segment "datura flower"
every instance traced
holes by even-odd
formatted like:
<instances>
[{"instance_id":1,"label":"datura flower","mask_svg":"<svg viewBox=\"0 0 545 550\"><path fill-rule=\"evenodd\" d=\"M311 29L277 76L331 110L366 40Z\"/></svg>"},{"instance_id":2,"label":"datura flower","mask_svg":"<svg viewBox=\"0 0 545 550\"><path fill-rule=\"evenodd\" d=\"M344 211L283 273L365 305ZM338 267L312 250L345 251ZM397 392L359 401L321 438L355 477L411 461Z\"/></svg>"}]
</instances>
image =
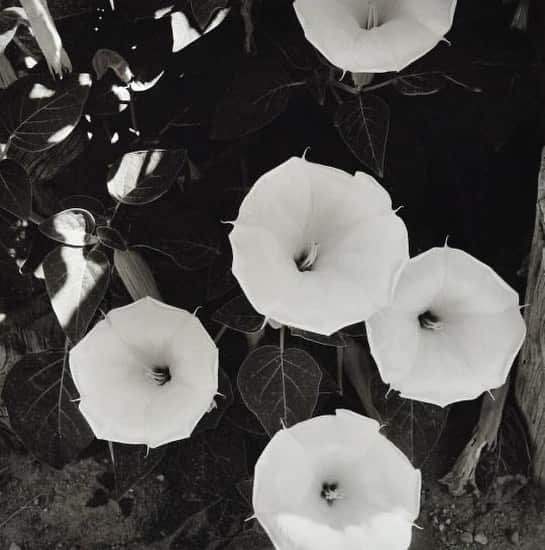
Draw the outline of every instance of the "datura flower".
<instances>
[{"instance_id":1,"label":"datura flower","mask_svg":"<svg viewBox=\"0 0 545 550\"><path fill-rule=\"evenodd\" d=\"M412 525L419 513L421 482L420 472L412 467L408 459L385 437L379 433L379 426L376 421L347 410L337 410L335 415L318 416L277 432L268 444L256 463L253 491L253 503L255 515L278 550L406 550L410 546Z\"/></svg>"},{"instance_id":2,"label":"datura flower","mask_svg":"<svg viewBox=\"0 0 545 550\"><path fill-rule=\"evenodd\" d=\"M111 310L70 352L69 360L71 373L81 398L79 408L98 438L121 443L144 444L151 448L176 440L189 437L197 423L210 407L218 387L218 350L197 317L184 310L172 307L148 297L123 307Z\"/></svg>"},{"instance_id":3,"label":"datura flower","mask_svg":"<svg viewBox=\"0 0 545 550\"><path fill-rule=\"evenodd\" d=\"M502 386L525 337L526 328L520 311L518 294L489 267L463 251L445 246L441 248L434 248L410 260L400 274L391 305L372 316L367 323L367 331L370 348L383 380L405 397L442 406L458 401L474 399L484 391Z\"/></svg>"},{"instance_id":4,"label":"datura flower","mask_svg":"<svg viewBox=\"0 0 545 550\"><path fill-rule=\"evenodd\" d=\"M259 313L278 323L325 335L329 335L343 327L366 319L380 308L388 304L397 272L408 258L408 240L405 225L392 209L389 194L369 175L358 171L354 176L343 171L297 158L292 158L259 178L242 203L230 237L233 253L232 271L252 305Z\"/></svg>"},{"instance_id":5,"label":"datura flower","mask_svg":"<svg viewBox=\"0 0 545 550\"><path fill-rule=\"evenodd\" d=\"M434 48L451 27L457 0L296 0L294 5L297 16L309 41L319 51L334 65L341 69L355 73L379 73L401 70Z\"/></svg>"}]
</instances>

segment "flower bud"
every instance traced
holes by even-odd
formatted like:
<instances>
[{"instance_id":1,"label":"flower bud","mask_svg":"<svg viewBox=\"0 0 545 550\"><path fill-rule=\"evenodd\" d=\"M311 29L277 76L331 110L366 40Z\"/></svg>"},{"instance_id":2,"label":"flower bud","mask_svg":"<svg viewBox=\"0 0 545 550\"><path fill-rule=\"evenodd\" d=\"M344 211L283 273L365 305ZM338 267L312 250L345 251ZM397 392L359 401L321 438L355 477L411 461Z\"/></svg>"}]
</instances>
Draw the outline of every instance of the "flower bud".
<instances>
[{"instance_id":1,"label":"flower bud","mask_svg":"<svg viewBox=\"0 0 545 550\"><path fill-rule=\"evenodd\" d=\"M141 254L133 249L121 250L116 249L114 252L114 265L127 290L135 302L136 301L147 296L154 298L158 300L162 300L158 287L152 272L148 264Z\"/></svg>"}]
</instances>

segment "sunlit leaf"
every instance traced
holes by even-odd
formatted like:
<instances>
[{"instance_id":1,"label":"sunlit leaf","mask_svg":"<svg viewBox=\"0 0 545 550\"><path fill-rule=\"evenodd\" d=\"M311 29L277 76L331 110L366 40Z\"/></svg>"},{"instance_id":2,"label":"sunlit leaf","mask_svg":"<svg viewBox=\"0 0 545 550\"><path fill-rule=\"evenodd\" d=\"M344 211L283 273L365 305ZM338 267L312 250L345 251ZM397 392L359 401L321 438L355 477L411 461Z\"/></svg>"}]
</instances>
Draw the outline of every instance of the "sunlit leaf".
<instances>
[{"instance_id":1,"label":"sunlit leaf","mask_svg":"<svg viewBox=\"0 0 545 550\"><path fill-rule=\"evenodd\" d=\"M66 334L73 343L77 342L84 334L106 292L109 283L110 265L107 257L99 250L94 249L88 252L81 248L62 246L55 249L46 256L43 264L46 286L55 313Z\"/></svg>"},{"instance_id":2,"label":"sunlit leaf","mask_svg":"<svg viewBox=\"0 0 545 550\"><path fill-rule=\"evenodd\" d=\"M236 75L233 83L217 106L211 135L212 139L225 140L236 139L265 127L278 117L286 109L293 88L301 84L292 80L280 65L254 63L247 66L246 71Z\"/></svg>"},{"instance_id":3,"label":"sunlit leaf","mask_svg":"<svg viewBox=\"0 0 545 550\"><path fill-rule=\"evenodd\" d=\"M54 80L41 76L32 75L19 79L4 92L0 106L0 142L8 143L8 156L13 156L13 151L39 152L50 148L64 140L76 126L81 116L83 106L87 98L91 84L91 78L87 73L67 75L61 80Z\"/></svg>"},{"instance_id":4,"label":"sunlit leaf","mask_svg":"<svg viewBox=\"0 0 545 550\"><path fill-rule=\"evenodd\" d=\"M167 192L183 169L187 156L185 150L181 149L171 150L154 149L130 152L124 155L111 167L108 177L108 191L112 197L123 204L132 205L141 205L149 203L157 199Z\"/></svg>"},{"instance_id":5,"label":"sunlit leaf","mask_svg":"<svg viewBox=\"0 0 545 550\"><path fill-rule=\"evenodd\" d=\"M11 425L28 449L39 459L55 467L60 467L76 458L80 452L90 444L94 437L90 428L78 409L78 395L69 371L67 353L63 351L45 351L37 353L28 354L13 367L7 377L2 395L8 409Z\"/></svg>"},{"instance_id":6,"label":"sunlit leaf","mask_svg":"<svg viewBox=\"0 0 545 550\"><path fill-rule=\"evenodd\" d=\"M89 244L96 240L93 234L95 227L95 220L93 214L85 209L77 208L71 208L55 214L40 224L39 228L42 233L48 237L60 243L72 246L84 246Z\"/></svg>"},{"instance_id":7,"label":"sunlit leaf","mask_svg":"<svg viewBox=\"0 0 545 550\"><path fill-rule=\"evenodd\" d=\"M384 165L386 148L390 122L390 110L386 102L379 97L368 93L363 93L352 99L345 102L340 105L335 115L335 124L343 140L357 158L382 178L384 174Z\"/></svg>"},{"instance_id":8,"label":"sunlit leaf","mask_svg":"<svg viewBox=\"0 0 545 550\"><path fill-rule=\"evenodd\" d=\"M282 351L279 346L267 345L256 349L247 356L240 368L237 381L242 398L250 410L256 415L267 432L271 436L283 426L290 426L311 417L317 402L322 372L315 360L305 351L295 348L289 348Z\"/></svg>"},{"instance_id":9,"label":"sunlit leaf","mask_svg":"<svg viewBox=\"0 0 545 550\"><path fill-rule=\"evenodd\" d=\"M201 29L204 30L207 26L215 12L228 6L230 0L191 0L191 6L193 14Z\"/></svg>"},{"instance_id":10,"label":"sunlit leaf","mask_svg":"<svg viewBox=\"0 0 545 550\"><path fill-rule=\"evenodd\" d=\"M245 296L241 295L234 298L225 304L213 314L212 319L217 322L227 327L242 333L255 333L259 331L264 327L265 321L265 317L254 310Z\"/></svg>"},{"instance_id":11,"label":"sunlit leaf","mask_svg":"<svg viewBox=\"0 0 545 550\"><path fill-rule=\"evenodd\" d=\"M393 85L396 90L403 95L411 96L430 95L434 94L443 89L447 82L443 75L440 73L418 73L400 76L394 81Z\"/></svg>"},{"instance_id":12,"label":"sunlit leaf","mask_svg":"<svg viewBox=\"0 0 545 550\"><path fill-rule=\"evenodd\" d=\"M0 162L0 207L23 219L27 219L31 215L32 209L32 187L25 169L18 163L10 159L5 159Z\"/></svg>"}]
</instances>

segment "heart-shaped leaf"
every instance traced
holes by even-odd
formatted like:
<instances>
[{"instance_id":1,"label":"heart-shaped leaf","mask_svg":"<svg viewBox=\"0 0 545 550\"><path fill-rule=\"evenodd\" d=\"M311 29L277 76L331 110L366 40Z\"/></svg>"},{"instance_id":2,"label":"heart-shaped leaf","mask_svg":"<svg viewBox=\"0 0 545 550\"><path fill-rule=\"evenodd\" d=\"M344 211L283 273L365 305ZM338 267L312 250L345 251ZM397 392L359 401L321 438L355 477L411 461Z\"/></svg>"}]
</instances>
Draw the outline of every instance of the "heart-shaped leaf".
<instances>
[{"instance_id":1,"label":"heart-shaped leaf","mask_svg":"<svg viewBox=\"0 0 545 550\"><path fill-rule=\"evenodd\" d=\"M229 0L191 0L191 8L194 16L202 31L207 27L215 12L226 7L229 3Z\"/></svg>"},{"instance_id":2,"label":"heart-shaped leaf","mask_svg":"<svg viewBox=\"0 0 545 550\"><path fill-rule=\"evenodd\" d=\"M265 127L278 117L286 109L293 88L301 84L292 80L280 65L276 65L256 63L246 67L246 71L236 75L233 83L217 106L211 135L212 139L225 140L237 139Z\"/></svg>"},{"instance_id":3,"label":"heart-shaped leaf","mask_svg":"<svg viewBox=\"0 0 545 550\"><path fill-rule=\"evenodd\" d=\"M60 243L72 246L84 246L93 243L96 239L93 234L95 227L95 220L93 214L87 210L79 208L72 208L55 214L40 224L39 228L42 233L48 237Z\"/></svg>"},{"instance_id":4,"label":"heart-shaped leaf","mask_svg":"<svg viewBox=\"0 0 545 550\"><path fill-rule=\"evenodd\" d=\"M84 249L61 246L50 252L46 257L43 264L46 286L55 314L68 337L74 344L82 337L102 300L108 287L110 271L110 264L107 257L99 250L94 249L88 252Z\"/></svg>"},{"instance_id":5,"label":"heart-shaped leaf","mask_svg":"<svg viewBox=\"0 0 545 550\"><path fill-rule=\"evenodd\" d=\"M10 159L5 159L0 162L0 207L23 219L27 219L31 214L32 210L32 187L25 169L18 163Z\"/></svg>"},{"instance_id":6,"label":"heart-shaped leaf","mask_svg":"<svg viewBox=\"0 0 545 550\"><path fill-rule=\"evenodd\" d=\"M257 348L249 354L242 364L239 371L237 381L242 398L249 409L256 415L267 432L271 436L283 426L290 426L311 417L317 402L322 372L315 360L306 352L297 348L289 348L282 351L279 346L268 345Z\"/></svg>"},{"instance_id":7,"label":"heart-shaped leaf","mask_svg":"<svg viewBox=\"0 0 545 550\"><path fill-rule=\"evenodd\" d=\"M29 152L34 153L46 150L64 140L76 126L81 116L83 106L87 98L91 84L90 75L73 73L59 80L33 75L21 78L14 83L4 92L0 106L0 142L8 143L7 154L11 157L18 152Z\"/></svg>"},{"instance_id":8,"label":"heart-shaped leaf","mask_svg":"<svg viewBox=\"0 0 545 550\"><path fill-rule=\"evenodd\" d=\"M393 85L396 90L403 95L410 96L431 95L436 93L445 87L447 82L442 73L433 72L431 73L420 73L404 75L400 76L394 81Z\"/></svg>"},{"instance_id":9,"label":"heart-shaped leaf","mask_svg":"<svg viewBox=\"0 0 545 550\"><path fill-rule=\"evenodd\" d=\"M245 296L241 295L232 299L215 312L212 317L213 320L236 331L249 334L258 332L264 327L265 321L265 317L255 311Z\"/></svg>"},{"instance_id":10,"label":"heart-shaped leaf","mask_svg":"<svg viewBox=\"0 0 545 550\"><path fill-rule=\"evenodd\" d=\"M76 458L79 453L91 443L94 437L92 431L79 411L77 403L78 393L73 382L68 365L68 354L64 351L45 351L26 355L11 369L6 379L2 395L8 409L11 425L28 449L39 459L55 467L59 468Z\"/></svg>"},{"instance_id":11,"label":"heart-shaped leaf","mask_svg":"<svg viewBox=\"0 0 545 550\"><path fill-rule=\"evenodd\" d=\"M116 200L127 205L140 205L147 204L157 199L167 192L182 170L186 160L186 151L181 149L173 150L153 149L148 150L129 152L124 155L110 168L107 185L110 195Z\"/></svg>"},{"instance_id":12,"label":"heart-shaped leaf","mask_svg":"<svg viewBox=\"0 0 545 550\"><path fill-rule=\"evenodd\" d=\"M386 102L379 97L368 93L363 93L354 98L340 105L335 115L335 124L341 137L352 152L361 162L381 177L384 175L384 168L385 154L390 123L390 110Z\"/></svg>"}]
</instances>

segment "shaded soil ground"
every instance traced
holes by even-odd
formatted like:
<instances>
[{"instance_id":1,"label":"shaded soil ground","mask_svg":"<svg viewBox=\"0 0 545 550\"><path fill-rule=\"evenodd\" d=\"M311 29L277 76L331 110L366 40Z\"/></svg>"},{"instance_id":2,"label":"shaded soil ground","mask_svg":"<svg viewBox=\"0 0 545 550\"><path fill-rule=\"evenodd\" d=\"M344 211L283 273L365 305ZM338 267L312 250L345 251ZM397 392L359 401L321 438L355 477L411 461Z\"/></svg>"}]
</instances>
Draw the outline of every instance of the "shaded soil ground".
<instances>
[{"instance_id":1,"label":"shaded soil ground","mask_svg":"<svg viewBox=\"0 0 545 550\"><path fill-rule=\"evenodd\" d=\"M171 539L156 530L157 517L164 503L171 501L168 483L161 471L161 464L144 480L130 491L126 497L131 504L120 505L112 500L100 504L100 476L109 468L105 462L89 458L58 471L42 465L28 456L14 453L3 459L0 482L0 550L17 550L15 544L23 550L122 550L166 550ZM425 484L423 491L422 511L414 531L412 550L437 550L490 548L496 550L535 550L545 547L545 491L531 484L527 484L524 476L502 476L481 496L470 495L454 498L438 483Z\"/></svg>"}]
</instances>

